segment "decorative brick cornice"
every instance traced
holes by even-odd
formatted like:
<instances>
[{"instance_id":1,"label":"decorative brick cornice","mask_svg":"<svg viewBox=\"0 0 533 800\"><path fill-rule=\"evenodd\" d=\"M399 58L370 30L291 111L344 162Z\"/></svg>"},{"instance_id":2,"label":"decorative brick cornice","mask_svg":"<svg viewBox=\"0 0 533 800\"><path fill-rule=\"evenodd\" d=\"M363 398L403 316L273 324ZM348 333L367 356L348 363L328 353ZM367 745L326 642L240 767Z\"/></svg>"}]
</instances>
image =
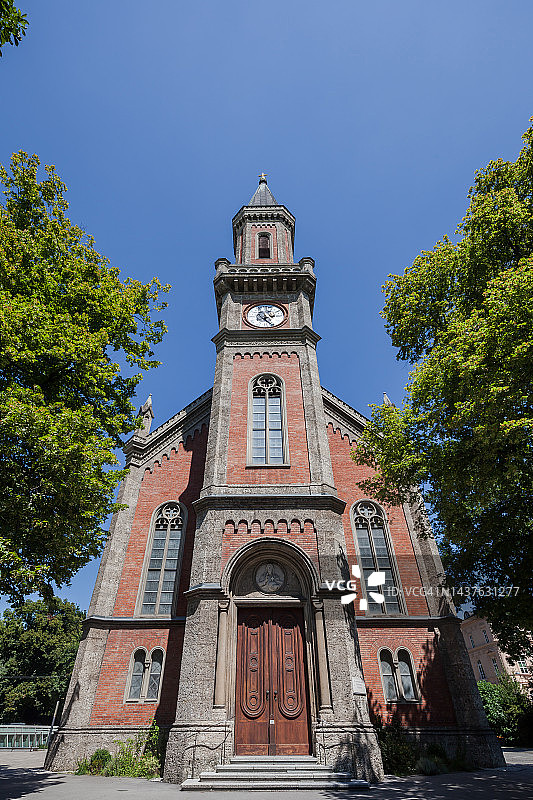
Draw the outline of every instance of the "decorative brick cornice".
<instances>
[{"instance_id":1,"label":"decorative brick cornice","mask_svg":"<svg viewBox=\"0 0 533 800\"><path fill-rule=\"evenodd\" d=\"M321 337L314 330L307 326L296 329L278 329L274 331L255 330L231 330L227 328L221 329L212 339L218 351L223 347L263 347L270 350L274 343L277 348L297 344L306 345L311 344L314 348Z\"/></svg>"}]
</instances>

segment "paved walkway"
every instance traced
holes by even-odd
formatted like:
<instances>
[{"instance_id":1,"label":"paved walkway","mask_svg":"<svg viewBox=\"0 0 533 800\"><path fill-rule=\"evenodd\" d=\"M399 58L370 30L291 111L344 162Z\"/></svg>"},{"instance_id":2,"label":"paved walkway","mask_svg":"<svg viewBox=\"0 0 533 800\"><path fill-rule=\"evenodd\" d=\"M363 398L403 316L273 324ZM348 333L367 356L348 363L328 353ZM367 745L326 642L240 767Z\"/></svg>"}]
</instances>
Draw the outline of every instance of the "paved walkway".
<instances>
[{"instance_id":1,"label":"paved walkway","mask_svg":"<svg viewBox=\"0 0 533 800\"><path fill-rule=\"evenodd\" d=\"M372 800L474 800L531 800L533 796L533 750L520 748L504 748L507 769L492 770L425 777L391 778L366 792L351 793L342 791L253 792L252 800L294 800L345 800L350 797L365 798ZM165 783L125 778L107 778L47 772L42 769L44 751L1 751L0 756L0 800L16 800L38 793L38 800L146 800L178 798L179 787ZM180 795L181 799L216 800L248 800L242 792L193 792Z\"/></svg>"}]
</instances>

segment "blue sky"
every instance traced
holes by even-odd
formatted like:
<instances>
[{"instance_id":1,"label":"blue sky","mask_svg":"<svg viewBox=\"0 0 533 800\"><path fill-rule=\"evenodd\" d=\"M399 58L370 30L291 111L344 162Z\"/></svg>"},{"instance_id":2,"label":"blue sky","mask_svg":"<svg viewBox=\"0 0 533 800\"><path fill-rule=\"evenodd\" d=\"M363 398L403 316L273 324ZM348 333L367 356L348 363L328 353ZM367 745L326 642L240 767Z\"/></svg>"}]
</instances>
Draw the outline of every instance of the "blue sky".
<instances>
[{"instance_id":1,"label":"blue sky","mask_svg":"<svg viewBox=\"0 0 533 800\"><path fill-rule=\"evenodd\" d=\"M0 162L6 164L12 151L23 149L54 165L69 188L70 218L95 236L97 248L127 275L146 281L155 274L173 286L165 319L170 331L157 353L163 365L144 379L140 401L151 391L158 425L212 385L215 351L210 339L218 329L212 287L215 258L232 256L231 217L254 193L259 172L266 171L274 196L297 216L295 257L314 256L318 281L315 317L322 384L363 413L386 392L398 403L402 397L408 369L397 361L379 314L383 301L380 288L388 273L401 273L421 249L428 249L446 233L452 235L466 208L466 195L475 171L496 156L514 160L533 109L533 4L528 0L449 0L445 4L416 0L329 0L218 1L136 0L18 0L31 25L19 48L5 47L0 64ZM87 608L97 567L91 563L60 594Z\"/></svg>"}]
</instances>

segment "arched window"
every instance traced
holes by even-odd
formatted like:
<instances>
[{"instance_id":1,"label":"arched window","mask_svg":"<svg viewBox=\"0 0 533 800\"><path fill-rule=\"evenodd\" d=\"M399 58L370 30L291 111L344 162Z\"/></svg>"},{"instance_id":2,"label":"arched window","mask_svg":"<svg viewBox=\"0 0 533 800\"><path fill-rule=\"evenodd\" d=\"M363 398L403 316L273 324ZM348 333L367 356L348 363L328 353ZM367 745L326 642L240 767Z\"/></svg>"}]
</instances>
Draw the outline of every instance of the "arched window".
<instances>
[{"instance_id":1,"label":"arched window","mask_svg":"<svg viewBox=\"0 0 533 800\"><path fill-rule=\"evenodd\" d=\"M139 700L141 697L145 669L146 657L146 652L142 649L140 649L135 652L130 682L130 689L128 699L133 700Z\"/></svg>"},{"instance_id":2,"label":"arched window","mask_svg":"<svg viewBox=\"0 0 533 800\"><path fill-rule=\"evenodd\" d=\"M127 694L128 701L147 702L156 702L159 698L160 687L164 658L164 651L158 648L153 651L149 657L145 650L141 648L134 653L130 676L129 692Z\"/></svg>"},{"instance_id":3,"label":"arched window","mask_svg":"<svg viewBox=\"0 0 533 800\"><path fill-rule=\"evenodd\" d=\"M382 650L380 654L380 667L383 685L385 699L388 701L396 701L398 698L398 694L396 686L395 673L392 656L389 650Z\"/></svg>"},{"instance_id":4,"label":"arched window","mask_svg":"<svg viewBox=\"0 0 533 800\"><path fill-rule=\"evenodd\" d=\"M395 660L390 650L382 649L379 654L379 663L385 699L388 702L417 702L418 694L411 656L408 650L400 647Z\"/></svg>"},{"instance_id":5,"label":"arched window","mask_svg":"<svg viewBox=\"0 0 533 800\"><path fill-rule=\"evenodd\" d=\"M398 670L401 687L401 691L405 700L410 701L417 700L416 696L415 685L411 661L408 651L403 649L398 651Z\"/></svg>"},{"instance_id":6,"label":"arched window","mask_svg":"<svg viewBox=\"0 0 533 800\"><path fill-rule=\"evenodd\" d=\"M271 258L270 241L270 235L267 233L261 233L258 237L258 258L263 259L267 259Z\"/></svg>"},{"instance_id":7,"label":"arched window","mask_svg":"<svg viewBox=\"0 0 533 800\"><path fill-rule=\"evenodd\" d=\"M258 376L251 382L251 400L249 413L248 464L253 465L283 465L288 463L283 384L278 376L268 374Z\"/></svg>"},{"instance_id":8,"label":"arched window","mask_svg":"<svg viewBox=\"0 0 533 800\"><path fill-rule=\"evenodd\" d=\"M374 502L363 500L356 504L354 511L354 524L361 569L363 577L363 588L366 590L368 577L374 572L383 572L385 576L385 585L378 586L374 591L384 595L385 599L383 603L376 602L369 594L368 599L368 614L401 614L399 592L399 581L389 536L383 511Z\"/></svg>"},{"instance_id":9,"label":"arched window","mask_svg":"<svg viewBox=\"0 0 533 800\"><path fill-rule=\"evenodd\" d=\"M160 507L156 513L153 528L153 539L147 571L141 610L142 615L170 615L172 611L173 600L179 574L183 521L183 517L180 506L177 502L169 502Z\"/></svg>"},{"instance_id":10,"label":"arched window","mask_svg":"<svg viewBox=\"0 0 533 800\"><path fill-rule=\"evenodd\" d=\"M156 650L152 653L152 657L148 681L148 686L146 696L148 700L157 700L159 695L159 689L162 671L163 659L163 652L160 650Z\"/></svg>"}]
</instances>

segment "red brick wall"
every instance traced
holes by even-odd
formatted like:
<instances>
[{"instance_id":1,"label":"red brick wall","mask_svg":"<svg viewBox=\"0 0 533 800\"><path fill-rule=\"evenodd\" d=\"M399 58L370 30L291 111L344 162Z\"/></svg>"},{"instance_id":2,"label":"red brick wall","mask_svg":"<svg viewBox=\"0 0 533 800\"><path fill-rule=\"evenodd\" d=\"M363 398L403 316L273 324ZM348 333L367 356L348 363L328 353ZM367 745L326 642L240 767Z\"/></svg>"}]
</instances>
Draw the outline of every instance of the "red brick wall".
<instances>
[{"instance_id":1,"label":"red brick wall","mask_svg":"<svg viewBox=\"0 0 533 800\"><path fill-rule=\"evenodd\" d=\"M201 431L195 432L194 437L188 437L184 445L180 444L177 451L172 449L169 459L164 455L160 464L156 462L151 473L148 468L144 474L134 518L123 570L114 609L114 616L133 616L136 603L153 512L164 501L180 501L187 508L187 523L183 547L182 564L179 589L180 597L189 585L189 581L196 521L196 516L192 504L199 496L203 482L208 427L204 425ZM177 615L185 614L186 602L181 598L178 603Z\"/></svg>"},{"instance_id":2,"label":"red brick wall","mask_svg":"<svg viewBox=\"0 0 533 800\"><path fill-rule=\"evenodd\" d=\"M91 718L91 725L146 725L155 716L160 724L170 724L174 721L184 628L180 625L167 628L148 628L112 630L109 634L99 680L95 704ZM177 615L185 616L186 602L183 596L189 585L196 519L192 502L198 498L203 483L208 427L204 425L201 431L197 431L167 457L163 456L161 464L155 463L152 472L147 468L143 478L114 609L114 616L130 617L134 614L153 512L164 501L179 501L187 508L187 523L184 540ZM159 709L156 703L124 702L124 695L131 658L134 651L143 646L148 652L158 645L166 651Z\"/></svg>"},{"instance_id":3,"label":"red brick wall","mask_svg":"<svg viewBox=\"0 0 533 800\"><path fill-rule=\"evenodd\" d=\"M276 226L273 224L263 224L258 226L250 226L248 229L248 234L251 238L250 257L250 262L254 264L264 264L278 263L277 236ZM256 255L257 233L265 232L270 234L271 242L271 259L259 259Z\"/></svg>"},{"instance_id":4,"label":"red brick wall","mask_svg":"<svg viewBox=\"0 0 533 800\"><path fill-rule=\"evenodd\" d=\"M429 628L411 627L364 628L360 626L358 631L364 678L367 689L370 711L380 716L386 722L395 717L404 723L421 724L451 724L455 722L452 700L438 650L435 645L433 632ZM378 651L385 646L394 654L398 647L406 648L411 653L422 700L417 703L393 703L385 701L378 661Z\"/></svg>"},{"instance_id":5,"label":"red brick wall","mask_svg":"<svg viewBox=\"0 0 533 800\"><path fill-rule=\"evenodd\" d=\"M451 698L438 651L435 646L433 631L427 628L398 626L377 626L373 628L360 625L358 629L365 683L367 687L371 711L382 716L386 721L396 715L405 723L420 724L452 724L455 720ZM350 457L352 446L347 436L343 436L329 423L328 434L335 484L340 498L347 503L343 519L349 565L358 563L350 513L355 502L366 497L356 483L372 475L372 470L368 467L356 465ZM393 653L401 646L411 651L421 693L421 703L385 703L378 661L378 650L385 646ZM422 588L422 584L403 510L398 507L386 507L386 513L402 587ZM426 600L422 594L405 595L408 615L425 615L429 614ZM364 615L356 603L356 612L358 616Z\"/></svg>"},{"instance_id":6,"label":"red brick wall","mask_svg":"<svg viewBox=\"0 0 533 800\"><path fill-rule=\"evenodd\" d=\"M284 353L280 355L262 356L255 353L253 357L236 355L234 363L227 466L227 484L302 484L309 483L310 475L299 360L295 353L288 354ZM265 372L271 372L280 376L285 382L290 467L271 468L247 467L248 386L251 378Z\"/></svg>"},{"instance_id":7,"label":"red brick wall","mask_svg":"<svg viewBox=\"0 0 533 800\"><path fill-rule=\"evenodd\" d=\"M111 630L109 634L99 679L96 699L89 724L110 726L115 725L147 725L155 717L159 724L170 724L174 721L175 715L182 650L184 626L174 626L170 629L131 629ZM154 702L125 702L125 691L132 655L139 647L143 647L149 652L156 647L161 647L166 653L159 706Z\"/></svg>"},{"instance_id":8,"label":"red brick wall","mask_svg":"<svg viewBox=\"0 0 533 800\"><path fill-rule=\"evenodd\" d=\"M350 457L352 447L347 436L342 437L339 431L328 424L328 434L335 484L340 498L347 502L343 520L349 565L358 563L350 514L355 502L366 497L356 483L372 475L372 470L368 467L356 465ZM418 569L403 509L396 507L385 508L392 542L401 581L403 587L412 587L416 590L423 586ZM428 605L423 595L414 593L405 597L408 614L424 615L428 614ZM365 614L357 609L357 615Z\"/></svg>"}]
</instances>

